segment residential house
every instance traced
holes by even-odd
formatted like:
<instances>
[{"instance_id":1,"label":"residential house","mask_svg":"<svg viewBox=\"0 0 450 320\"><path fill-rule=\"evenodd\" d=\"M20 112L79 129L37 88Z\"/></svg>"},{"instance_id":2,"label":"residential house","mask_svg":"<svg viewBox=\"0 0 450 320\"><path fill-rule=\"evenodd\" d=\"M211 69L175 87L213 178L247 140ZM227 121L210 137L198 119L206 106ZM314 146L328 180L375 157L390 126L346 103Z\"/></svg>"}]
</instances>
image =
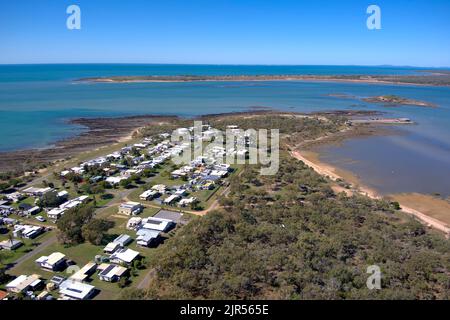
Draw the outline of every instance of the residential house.
<instances>
[{"instance_id":1,"label":"residential house","mask_svg":"<svg viewBox=\"0 0 450 320\"><path fill-rule=\"evenodd\" d=\"M28 239L33 239L35 238L44 232L44 228L40 226L28 225L19 224L14 226L13 235L16 237L22 237Z\"/></svg>"},{"instance_id":2,"label":"residential house","mask_svg":"<svg viewBox=\"0 0 450 320\"><path fill-rule=\"evenodd\" d=\"M6 250L12 251L17 249L18 248L24 244L21 241L12 239L11 240L7 239L8 240L1 241L0 244L0 248Z\"/></svg>"},{"instance_id":3,"label":"residential house","mask_svg":"<svg viewBox=\"0 0 450 320\"><path fill-rule=\"evenodd\" d=\"M150 189L158 191L160 194L164 194L166 190L167 189L165 185L161 184L157 184L159 185L155 185Z\"/></svg>"},{"instance_id":4,"label":"residential house","mask_svg":"<svg viewBox=\"0 0 450 320\"><path fill-rule=\"evenodd\" d=\"M171 230L175 225L174 221L167 219L152 217L147 218L143 219L142 224L142 228L162 232L167 232Z\"/></svg>"},{"instance_id":5,"label":"residential house","mask_svg":"<svg viewBox=\"0 0 450 320\"><path fill-rule=\"evenodd\" d=\"M47 212L47 215L50 220L56 221L63 215L66 210L67 209L61 208L54 208Z\"/></svg>"},{"instance_id":6,"label":"residential house","mask_svg":"<svg viewBox=\"0 0 450 320\"><path fill-rule=\"evenodd\" d=\"M59 252L55 252L48 256L42 256L36 260L35 261L37 265L44 269L55 271L62 269L62 268L65 264L66 260L66 256L63 254Z\"/></svg>"},{"instance_id":7,"label":"residential house","mask_svg":"<svg viewBox=\"0 0 450 320\"><path fill-rule=\"evenodd\" d=\"M15 203L19 202L20 201L26 197L21 193L19 192L13 192L15 193L7 194L6 197L7 199Z\"/></svg>"},{"instance_id":8,"label":"residential house","mask_svg":"<svg viewBox=\"0 0 450 320\"><path fill-rule=\"evenodd\" d=\"M127 227L126 228L130 230L137 229L139 228L142 222L142 218L138 217L133 217L129 219L127 223Z\"/></svg>"},{"instance_id":9,"label":"residential house","mask_svg":"<svg viewBox=\"0 0 450 320\"><path fill-rule=\"evenodd\" d=\"M136 240L137 244L141 246L148 247L155 245L159 242L160 237L160 233L159 231L142 228L138 230L136 234L137 236Z\"/></svg>"},{"instance_id":10,"label":"residential house","mask_svg":"<svg viewBox=\"0 0 450 320\"><path fill-rule=\"evenodd\" d=\"M129 235L125 234L121 234L121 235L117 237L117 238L113 240L113 242L118 244L122 247L126 247L125 246L132 242L132 238Z\"/></svg>"},{"instance_id":11,"label":"residential house","mask_svg":"<svg viewBox=\"0 0 450 320\"><path fill-rule=\"evenodd\" d=\"M164 200L164 204L168 205L172 205L173 204L181 198L179 197L181 196L173 194L175 195L171 195Z\"/></svg>"},{"instance_id":12,"label":"residential house","mask_svg":"<svg viewBox=\"0 0 450 320\"><path fill-rule=\"evenodd\" d=\"M81 282L85 281L88 277L94 273L97 267L97 264L93 262L89 262L78 271L73 274L73 275L68 278L71 280Z\"/></svg>"},{"instance_id":13,"label":"residential house","mask_svg":"<svg viewBox=\"0 0 450 320\"><path fill-rule=\"evenodd\" d=\"M120 246L119 244L114 242L111 242L107 244L104 249L104 252L108 254L112 254L113 253L120 248Z\"/></svg>"},{"instance_id":14,"label":"residential house","mask_svg":"<svg viewBox=\"0 0 450 320\"><path fill-rule=\"evenodd\" d=\"M30 187L22 191L26 194L26 195L38 197L42 196L47 193L53 190L53 189L49 187L43 188Z\"/></svg>"},{"instance_id":15,"label":"residential house","mask_svg":"<svg viewBox=\"0 0 450 320\"><path fill-rule=\"evenodd\" d=\"M140 199L146 201L147 201L151 200L159 195L159 192L156 190L147 190L139 196Z\"/></svg>"},{"instance_id":16,"label":"residential house","mask_svg":"<svg viewBox=\"0 0 450 320\"><path fill-rule=\"evenodd\" d=\"M29 276L25 275L21 275L16 278L5 286L6 290L10 292L17 293L19 293L29 291L33 291L40 287L42 285L42 281L39 276L39 275L34 274Z\"/></svg>"},{"instance_id":17,"label":"residential house","mask_svg":"<svg viewBox=\"0 0 450 320\"><path fill-rule=\"evenodd\" d=\"M142 212L144 208L141 203L135 202L125 202L127 203L122 203L119 207L118 213L120 214L131 215L136 215Z\"/></svg>"},{"instance_id":18,"label":"residential house","mask_svg":"<svg viewBox=\"0 0 450 320\"><path fill-rule=\"evenodd\" d=\"M103 263L105 264L101 264L98 268L99 272L98 277L99 275L100 280L110 282L114 282L120 280L121 277L125 276L128 271L128 269L122 266Z\"/></svg>"},{"instance_id":19,"label":"residential house","mask_svg":"<svg viewBox=\"0 0 450 320\"><path fill-rule=\"evenodd\" d=\"M110 257L110 261L117 264L124 265L129 265L135 260L139 258L140 253L131 249L126 248L128 249L122 248L124 249L120 249L113 253Z\"/></svg>"},{"instance_id":20,"label":"residential house","mask_svg":"<svg viewBox=\"0 0 450 320\"><path fill-rule=\"evenodd\" d=\"M181 207L185 207L190 205L196 201L198 199L195 197L191 197L189 198L181 199L179 203L179 204Z\"/></svg>"},{"instance_id":21,"label":"residential house","mask_svg":"<svg viewBox=\"0 0 450 320\"><path fill-rule=\"evenodd\" d=\"M106 179L105 181L114 186L114 185L118 185L121 181L126 179L126 177L121 177L111 176L107 178Z\"/></svg>"},{"instance_id":22,"label":"residential house","mask_svg":"<svg viewBox=\"0 0 450 320\"><path fill-rule=\"evenodd\" d=\"M61 296L61 299L66 300L83 300L90 299L95 293L95 288L94 286L77 281L70 280L66 280L59 285L59 292Z\"/></svg>"}]
</instances>

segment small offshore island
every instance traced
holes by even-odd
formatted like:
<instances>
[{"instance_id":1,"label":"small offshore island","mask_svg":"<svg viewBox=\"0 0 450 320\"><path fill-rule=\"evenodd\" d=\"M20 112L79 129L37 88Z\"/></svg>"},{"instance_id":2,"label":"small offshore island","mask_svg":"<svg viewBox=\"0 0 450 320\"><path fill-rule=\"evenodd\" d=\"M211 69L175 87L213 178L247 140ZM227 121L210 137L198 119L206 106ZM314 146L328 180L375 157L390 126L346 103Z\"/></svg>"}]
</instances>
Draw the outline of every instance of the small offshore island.
<instances>
[{"instance_id":1,"label":"small offshore island","mask_svg":"<svg viewBox=\"0 0 450 320\"><path fill-rule=\"evenodd\" d=\"M390 105L409 105L414 106L429 107L433 107L431 108L437 107L435 104L423 101L409 99L394 95L385 95L381 96L377 96L365 98L362 99L363 101L373 103L380 103Z\"/></svg>"},{"instance_id":2,"label":"small offshore island","mask_svg":"<svg viewBox=\"0 0 450 320\"><path fill-rule=\"evenodd\" d=\"M443 71L439 73L426 73L417 76L383 75L219 75L212 76L206 75L187 75L165 76L156 75L136 76L121 76L101 77L81 78L74 81L106 83L122 83L145 82L188 82L211 81L322 81L345 82L356 82L376 84L376 83L385 84L423 85L432 86L450 86L450 73Z\"/></svg>"}]
</instances>

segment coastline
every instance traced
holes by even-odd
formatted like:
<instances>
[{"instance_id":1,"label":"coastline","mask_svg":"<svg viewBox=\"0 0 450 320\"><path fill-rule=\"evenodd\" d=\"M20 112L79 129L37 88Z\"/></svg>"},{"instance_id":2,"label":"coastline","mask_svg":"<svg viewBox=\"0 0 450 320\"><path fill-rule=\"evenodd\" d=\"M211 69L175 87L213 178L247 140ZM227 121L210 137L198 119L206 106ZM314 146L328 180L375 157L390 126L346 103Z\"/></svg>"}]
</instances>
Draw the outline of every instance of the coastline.
<instances>
[{"instance_id":1,"label":"coastline","mask_svg":"<svg viewBox=\"0 0 450 320\"><path fill-rule=\"evenodd\" d=\"M126 142L132 139L134 134L141 128L147 125L167 120L174 117L168 116L145 115L141 116L133 116L114 118L79 118L68 120L69 123L80 125L87 128L86 131L72 137L57 141L52 145L46 148L36 149L27 149L21 150L0 152L0 172L19 170L28 171L36 166L45 165L53 161L64 160L84 152L113 144Z\"/></svg>"},{"instance_id":2,"label":"coastline","mask_svg":"<svg viewBox=\"0 0 450 320\"><path fill-rule=\"evenodd\" d=\"M399 202L402 212L414 217L424 224L442 232L450 237L450 214L444 214L450 212L450 203L444 200L428 195L415 193L390 194L382 196L375 190L363 184L356 175L351 172L323 162L319 158L320 154L307 148L301 150L297 149L290 150L291 156L303 162L319 174L330 179L333 183L332 189L336 192L343 192L349 196L356 194L364 195L372 199L385 199ZM346 188L338 184L344 180L350 186ZM330 143L322 139L319 143Z\"/></svg>"},{"instance_id":3,"label":"coastline","mask_svg":"<svg viewBox=\"0 0 450 320\"><path fill-rule=\"evenodd\" d=\"M240 82L244 81L249 82L274 81L293 81L316 82L340 82L355 83L378 84L408 85L419 86L429 86L446 87L450 86L450 78L449 74L431 74L433 75L409 76L391 76L345 75L325 75L321 76L317 75L255 75L225 76L132 76L122 76L98 77L75 79L74 82L107 83L172 83L195 82Z\"/></svg>"}]
</instances>

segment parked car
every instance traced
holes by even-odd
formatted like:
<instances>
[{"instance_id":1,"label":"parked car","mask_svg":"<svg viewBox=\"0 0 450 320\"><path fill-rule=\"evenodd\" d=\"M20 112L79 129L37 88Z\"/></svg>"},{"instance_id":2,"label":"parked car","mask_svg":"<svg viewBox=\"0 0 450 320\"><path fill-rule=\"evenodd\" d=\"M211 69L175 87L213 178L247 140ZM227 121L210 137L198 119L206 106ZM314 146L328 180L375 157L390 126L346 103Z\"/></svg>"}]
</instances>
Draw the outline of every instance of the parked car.
<instances>
[{"instance_id":1,"label":"parked car","mask_svg":"<svg viewBox=\"0 0 450 320\"><path fill-rule=\"evenodd\" d=\"M41 222L45 222L47 220L43 217L41 216L37 216L35 217L36 219L37 220Z\"/></svg>"}]
</instances>

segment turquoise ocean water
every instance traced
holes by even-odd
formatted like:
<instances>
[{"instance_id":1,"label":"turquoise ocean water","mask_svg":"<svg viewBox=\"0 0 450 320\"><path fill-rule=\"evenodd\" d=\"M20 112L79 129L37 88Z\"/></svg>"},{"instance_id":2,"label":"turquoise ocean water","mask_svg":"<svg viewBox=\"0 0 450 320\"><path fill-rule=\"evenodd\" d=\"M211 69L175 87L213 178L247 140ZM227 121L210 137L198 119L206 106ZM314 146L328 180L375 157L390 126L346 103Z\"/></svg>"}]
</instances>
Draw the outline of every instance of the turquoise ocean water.
<instances>
[{"instance_id":1,"label":"turquoise ocean water","mask_svg":"<svg viewBox=\"0 0 450 320\"><path fill-rule=\"evenodd\" d=\"M117 116L141 114L165 114L186 116L247 110L252 107L263 106L282 110L306 112L324 110L377 110L386 112L388 116L408 117L416 121L418 125L402 127L400 135L349 140L339 147L331 146L324 148L324 160L351 170L358 174L365 183L385 193L414 191L428 193L435 192L450 196L450 88L415 86L405 86L320 82L226 82L176 83L80 83L73 80L85 77L124 75L229 75L252 74L312 74L317 75L340 74L418 74L421 70L416 68L339 66L239 66L193 65L107 65L85 64L81 65L0 65L0 151L48 147L57 140L75 135L85 129L67 124L67 119L79 117ZM414 99L429 101L439 105L437 109L404 106L387 108L353 99L343 99L327 96L336 93L362 97L386 94L394 94Z\"/></svg>"}]
</instances>

